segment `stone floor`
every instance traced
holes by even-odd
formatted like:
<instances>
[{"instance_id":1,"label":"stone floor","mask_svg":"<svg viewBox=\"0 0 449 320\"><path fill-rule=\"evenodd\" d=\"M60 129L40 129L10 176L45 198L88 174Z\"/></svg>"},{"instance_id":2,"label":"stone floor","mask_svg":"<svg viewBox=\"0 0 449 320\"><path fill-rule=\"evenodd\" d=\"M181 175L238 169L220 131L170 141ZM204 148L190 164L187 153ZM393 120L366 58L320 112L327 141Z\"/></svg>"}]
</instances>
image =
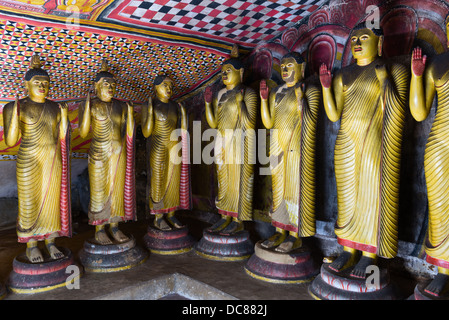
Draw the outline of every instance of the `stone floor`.
<instances>
[{"instance_id":1,"label":"stone floor","mask_svg":"<svg viewBox=\"0 0 449 320\"><path fill-rule=\"evenodd\" d=\"M79 289L69 289L65 287L46 292L29 295L9 293L4 300L86 300L93 299L116 300L120 299L141 300L232 300L236 299L249 300L315 300L308 294L308 283L302 284L274 284L255 279L246 274L244 270L245 261L237 262L223 262L208 260L198 256L193 250L184 254L173 256L156 255L151 253L146 261L132 269L111 273L84 273L79 282ZM17 243L15 229L0 232L0 282L5 284L12 269L13 258L25 250L25 245ZM61 238L57 239L57 245L70 249L76 256L81 249L85 240L93 236L94 229L83 222L75 223L75 235L71 238ZM126 234L131 234L136 238L138 245L144 246L143 240L149 221L145 220L138 222L130 222L121 224L122 229ZM194 219L180 219L187 223L192 234L197 241L201 238L202 230L210 224ZM413 279L397 279L401 282L406 294L412 294L415 283Z\"/></svg>"}]
</instances>

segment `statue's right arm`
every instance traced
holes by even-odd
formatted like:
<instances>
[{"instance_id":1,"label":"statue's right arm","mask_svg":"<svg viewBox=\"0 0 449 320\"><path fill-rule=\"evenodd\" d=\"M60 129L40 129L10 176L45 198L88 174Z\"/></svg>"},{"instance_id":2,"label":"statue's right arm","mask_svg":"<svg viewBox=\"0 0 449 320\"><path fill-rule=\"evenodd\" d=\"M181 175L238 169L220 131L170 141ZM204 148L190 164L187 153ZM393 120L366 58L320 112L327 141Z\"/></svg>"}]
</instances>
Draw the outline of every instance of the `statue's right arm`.
<instances>
[{"instance_id":1,"label":"statue's right arm","mask_svg":"<svg viewBox=\"0 0 449 320\"><path fill-rule=\"evenodd\" d=\"M323 97L323 102L325 111L329 119L333 122L339 121L342 111L343 107L343 86L341 73L338 73L333 79L330 72L324 64L320 67L320 80L322 85Z\"/></svg>"},{"instance_id":2,"label":"statue's right arm","mask_svg":"<svg viewBox=\"0 0 449 320\"><path fill-rule=\"evenodd\" d=\"M154 121L153 108L152 99L151 96L148 100L148 104L145 108L145 106L142 107L142 121L141 125L142 129L142 132L145 138L148 138L152 133L154 126Z\"/></svg>"},{"instance_id":3,"label":"statue's right arm","mask_svg":"<svg viewBox=\"0 0 449 320\"><path fill-rule=\"evenodd\" d=\"M79 126L80 136L83 138L87 137L88 134L90 129L91 121L91 116L90 112L91 108L90 93L88 93L85 104L80 106L79 111L79 117L78 115L79 121Z\"/></svg>"},{"instance_id":4,"label":"statue's right arm","mask_svg":"<svg viewBox=\"0 0 449 320\"><path fill-rule=\"evenodd\" d=\"M14 104L10 103L5 106L3 112L4 132L5 138L5 142L8 147L12 147L18 142L20 134L19 123L20 114L18 97L16 97Z\"/></svg>"},{"instance_id":5,"label":"statue's right arm","mask_svg":"<svg viewBox=\"0 0 449 320\"><path fill-rule=\"evenodd\" d=\"M410 111L413 117L417 121L422 121L426 119L432 106L436 91L432 71L432 67L425 69L426 60L426 56L422 56L422 52L420 48L415 48L412 54L412 68L410 86L410 98L409 96Z\"/></svg>"},{"instance_id":6,"label":"statue's right arm","mask_svg":"<svg viewBox=\"0 0 449 320\"><path fill-rule=\"evenodd\" d=\"M212 91L210 87L207 87L204 95L205 97L205 105L206 119L210 127L213 129L217 128L218 125L217 116L218 103L217 103L216 99L213 99Z\"/></svg>"}]
</instances>

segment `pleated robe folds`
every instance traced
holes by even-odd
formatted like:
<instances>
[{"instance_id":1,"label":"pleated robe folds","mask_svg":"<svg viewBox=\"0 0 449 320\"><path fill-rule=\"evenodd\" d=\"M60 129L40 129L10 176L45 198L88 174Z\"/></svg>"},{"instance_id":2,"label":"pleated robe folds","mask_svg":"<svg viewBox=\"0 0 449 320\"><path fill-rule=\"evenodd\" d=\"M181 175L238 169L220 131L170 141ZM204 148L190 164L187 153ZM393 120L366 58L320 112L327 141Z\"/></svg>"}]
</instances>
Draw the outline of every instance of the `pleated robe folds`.
<instances>
[{"instance_id":1,"label":"pleated robe folds","mask_svg":"<svg viewBox=\"0 0 449 320\"><path fill-rule=\"evenodd\" d=\"M334 156L338 203L338 216L335 232L341 245L368 252L387 258L392 258L397 254L398 238L398 216L400 169L402 140L405 117L405 109L409 77L405 67L396 63L387 67L389 77L382 92L375 70L376 65L384 62L380 60L363 67L351 66L341 70L344 84L343 94L344 104L339 131L336 142ZM359 68L360 73L352 83L347 83L347 79L354 71L350 68Z\"/></svg>"},{"instance_id":2,"label":"pleated robe folds","mask_svg":"<svg viewBox=\"0 0 449 320\"><path fill-rule=\"evenodd\" d=\"M273 204L272 213L272 224L276 227L289 231L297 232L300 237L314 236L315 232L315 170L316 126L321 92L315 87L307 88L301 107L298 103L294 87L289 88L283 86L273 89L270 99L275 105L274 125L271 131L270 148L270 155L272 179Z\"/></svg>"}]
</instances>

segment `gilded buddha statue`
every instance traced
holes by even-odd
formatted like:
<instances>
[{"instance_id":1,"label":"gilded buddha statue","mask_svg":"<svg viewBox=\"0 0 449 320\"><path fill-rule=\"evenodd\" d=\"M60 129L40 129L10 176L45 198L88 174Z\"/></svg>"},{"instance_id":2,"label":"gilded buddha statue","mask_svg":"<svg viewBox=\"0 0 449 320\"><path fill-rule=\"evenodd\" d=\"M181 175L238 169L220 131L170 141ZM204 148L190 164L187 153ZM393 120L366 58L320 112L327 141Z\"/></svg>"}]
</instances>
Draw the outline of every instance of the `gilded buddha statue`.
<instances>
[{"instance_id":1,"label":"gilded buddha statue","mask_svg":"<svg viewBox=\"0 0 449 320\"><path fill-rule=\"evenodd\" d=\"M222 66L222 80L225 87L214 95L209 86L205 92L205 102L206 118L210 127L217 130L217 138L215 146L215 160L218 184L218 193L215 203L221 218L217 223L210 227L209 231L230 234L243 230L243 221L252 219L253 199L254 167L256 156L256 142L255 131L257 112L257 96L254 90L242 84L244 69L242 62L238 58L238 47L234 46L229 60L225 61Z\"/></svg>"},{"instance_id":2,"label":"gilded buddha statue","mask_svg":"<svg viewBox=\"0 0 449 320\"><path fill-rule=\"evenodd\" d=\"M26 255L31 263L40 263L44 261L44 257L38 246L38 241L44 240L47 251L52 259L60 259L65 255L55 246L55 238L63 236L71 236L70 171L69 159L70 145L70 128L68 116L68 109L66 104L59 104L47 99L50 86L50 78L48 74L42 67L39 56L32 56L31 69L25 74L25 83L27 94L25 98L8 103L3 110L5 142L9 146L13 146L21 139L17 160L18 215L17 222L17 231L19 243L27 243Z\"/></svg>"},{"instance_id":3,"label":"gilded buddha statue","mask_svg":"<svg viewBox=\"0 0 449 320\"><path fill-rule=\"evenodd\" d=\"M382 29L369 29L364 22L353 29L350 37L352 53L356 63L341 69L333 76L324 64L320 69L320 80L322 85L324 108L329 119L334 122L340 120L340 126L335 146L334 157L338 204L338 215L335 230L339 244L343 245L343 252L328 266L336 272L353 266L350 276L365 279L367 266L375 264L378 256L391 259L397 254L398 240L398 208L401 148L407 95L408 75L407 69L402 65L390 63L381 57L383 40ZM361 258L357 261L358 251L362 252Z\"/></svg>"},{"instance_id":4,"label":"gilded buddha statue","mask_svg":"<svg viewBox=\"0 0 449 320\"><path fill-rule=\"evenodd\" d=\"M449 170L448 166L449 160L446 150L449 137L446 127L449 120L446 112L449 107L449 52L442 53L434 57L426 67L427 56L423 55L421 48L415 48L412 55L412 73L410 89L410 107L411 113L415 120L422 121L426 119L430 113L435 95L437 95L437 109L425 149L424 164L425 176L427 185L428 205L428 237L425 248L427 262L438 267L438 273L424 290L428 293L437 296L442 292L449 280L449 228L447 208L449 204L448 193ZM449 46L449 14L445 20L446 32Z\"/></svg>"},{"instance_id":5,"label":"gilded buddha statue","mask_svg":"<svg viewBox=\"0 0 449 320\"><path fill-rule=\"evenodd\" d=\"M173 80L164 75L159 75L154 82L154 90L157 97L153 100L150 96L147 108L142 108L142 133L147 138L152 136L152 140L149 154L150 160L150 187L149 202L150 212L156 216L153 224L155 228L165 231L185 227L175 216L176 211L180 209L190 209L189 195L183 190L189 191L188 171L183 170L183 160L179 157L178 141L174 134L180 126L182 143L186 143L187 117L184 106L171 100L173 93ZM183 149L181 157L185 157L187 150Z\"/></svg>"},{"instance_id":6,"label":"gilded buddha statue","mask_svg":"<svg viewBox=\"0 0 449 320\"><path fill-rule=\"evenodd\" d=\"M276 228L276 232L273 236L261 243L262 247L269 248L275 248L276 251L285 253L300 247L302 243L301 237L313 236L315 232L315 155L316 125L321 92L317 88L310 86L305 89L304 82L305 62L299 53L293 52L284 56L281 61L282 78L285 83L273 89L270 93L265 81L261 82L260 88L261 102L261 115L264 126L268 129L272 129L270 144L270 152L273 196L272 223Z\"/></svg>"},{"instance_id":7,"label":"gilded buddha statue","mask_svg":"<svg viewBox=\"0 0 449 320\"><path fill-rule=\"evenodd\" d=\"M90 185L90 199L88 215L90 224L95 226L95 241L102 245L112 244L114 240L120 243L130 240L118 227L119 222L131 220L135 220L134 163L134 149L135 123L132 105L118 100L114 98L116 92L117 84L113 74L108 71L107 63L103 61L101 70L95 77L95 89L96 97L91 99L89 92L85 104L79 108L79 128L81 137L86 138L92 126L92 138L88 156L88 169ZM109 236L105 227L109 224Z\"/></svg>"}]
</instances>

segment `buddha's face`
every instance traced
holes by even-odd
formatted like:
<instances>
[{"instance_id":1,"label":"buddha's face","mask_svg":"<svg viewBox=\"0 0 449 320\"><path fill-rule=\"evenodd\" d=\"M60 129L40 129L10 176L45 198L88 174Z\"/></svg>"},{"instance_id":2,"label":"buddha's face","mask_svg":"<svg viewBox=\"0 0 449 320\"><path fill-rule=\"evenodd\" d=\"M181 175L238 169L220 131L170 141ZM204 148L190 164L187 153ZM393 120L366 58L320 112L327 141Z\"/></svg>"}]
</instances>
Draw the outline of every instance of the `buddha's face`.
<instances>
[{"instance_id":1,"label":"buddha's face","mask_svg":"<svg viewBox=\"0 0 449 320\"><path fill-rule=\"evenodd\" d=\"M365 28L363 29L357 30L352 33L351 40L351 48L353 56L356 60L367 59L372 59L378 56L379 37L374 34L369 28Z\"/></svg>"},{"instance_id":2,"label":"buddha's face","mask_svg":"<svg viewBox=\"0 0 449 320\"><path fill-rule=\"evenodd\" d=\"M112 78L101 78L96 84L96 93L100 100L107 102L111 101L114 96L115 96L116 90L117 85L115 80Z\"/></svg>"},{"instance_id":3,"label":"buddha's face","mask_svg":"<svg viewBox=\"0 0 449 320\"><path fill-rule=\"evenodd\" d=\"M222 80L224 84L224 85L228 86L229 85L236 85L240 83L241 81L241 71L236 69L230 64L225 64L222 68Z\"/></svg>"},{"instance_id":4,"label":"buddha's face","mask_svg":"<svg viewBox=\"0 0 449 320\"><path fill-rule=\"evenodd\" d=\"M282 77L283 81L287 83L287 84L292 83L297 83L302 77L302 64L298 64L295 60L294 58L290 57L288 58L282 59L280 67L281 67Z\"/></svg>"},{"instance_id":5,"label":"buddha's face","mask_svg":"<svg viewBox=\"0 0 449 320\"><path fill-rule=\"evenodd\" d=\"M45 100L48 94L50 85L50 80L47 76L43 76L40 75L32 77L29 81L26 82L26 86L28 93L28 94L32 100L38 101Z\"/></svg>"},{"instance_id":6,"label":"buddha's face","mask_svg":"<svg viewBox=\"0 0 449 320\"><path fill-rule=\"evenodd\" d=\"M169 100L172 96L173 92L173 83L171 79L167 78L165 78L160 84L155 86L155 89L156 95L161 101L165 101Z\"/></svg>"}]
</instances>

